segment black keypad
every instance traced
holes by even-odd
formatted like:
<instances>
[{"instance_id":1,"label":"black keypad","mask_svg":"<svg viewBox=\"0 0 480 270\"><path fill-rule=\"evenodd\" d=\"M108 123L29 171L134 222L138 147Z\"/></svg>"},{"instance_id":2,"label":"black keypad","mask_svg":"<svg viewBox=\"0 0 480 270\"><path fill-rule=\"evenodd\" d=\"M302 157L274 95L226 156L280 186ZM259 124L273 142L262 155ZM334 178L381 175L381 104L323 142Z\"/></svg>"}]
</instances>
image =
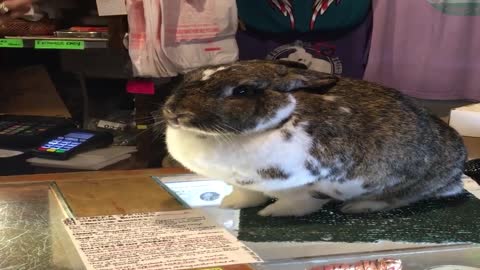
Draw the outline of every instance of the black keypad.
<instances>
[{"instance_id":1,"label":"black keypad","mask_svg":"<svg viewBox=\"0 0 480 270\"><path fill-rule=\"evenodd\" d=\"M0 135L23 135L34 136L39 134L45 131L50 127L53 125L51 124L45 124L31 123L27 122L25 123L21 123L14 121L0 121Z\"/></svg>"}]
</instances>

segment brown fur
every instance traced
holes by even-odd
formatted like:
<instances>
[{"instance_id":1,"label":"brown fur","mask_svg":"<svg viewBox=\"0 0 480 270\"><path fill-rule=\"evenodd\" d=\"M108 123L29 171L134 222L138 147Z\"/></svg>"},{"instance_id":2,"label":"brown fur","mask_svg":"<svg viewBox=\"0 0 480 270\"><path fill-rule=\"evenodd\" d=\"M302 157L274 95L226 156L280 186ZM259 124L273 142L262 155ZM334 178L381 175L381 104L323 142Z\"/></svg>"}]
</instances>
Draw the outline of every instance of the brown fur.
<instances>
[{"instance_id":1,"label":"brown fur","mask_svg":"<svg viewBox=\"0 0 480 270\"><path fill-rule=\"evenodd\" d=\"M294 130L282 129L285 123L290 123L295 129L305 131L312 140L308 155L323 167L319 168L306 159L302 170L307 170L320 181L333 181L341 183L354 179L362 179L365 192L355 200L376 200L388 202L393 207L430 197L441 196L451 190L461 190L461 178L467 155L462 139L457 132L398 91L365 81L343 78L308 70L298 64L270 61L247 61L229 65L205 79L203 74L207 68L197 70L186 75L182 83L165 105L164 114L169 122L173 117L185 127L223 135L246 135L260 124L273 118L279 110L292 102L291 97L296 101L293 113L269 129L278 129L287 144L295 135ZM292 168L281 168L273 164L269 167L256 170L261 179L288 179ZM238 95L237 89L248 88L245 95ZM328 176L320 175L321 168L328 168ZM255 131L263 133L267 129Z\"/></svg>"}]
</instances>

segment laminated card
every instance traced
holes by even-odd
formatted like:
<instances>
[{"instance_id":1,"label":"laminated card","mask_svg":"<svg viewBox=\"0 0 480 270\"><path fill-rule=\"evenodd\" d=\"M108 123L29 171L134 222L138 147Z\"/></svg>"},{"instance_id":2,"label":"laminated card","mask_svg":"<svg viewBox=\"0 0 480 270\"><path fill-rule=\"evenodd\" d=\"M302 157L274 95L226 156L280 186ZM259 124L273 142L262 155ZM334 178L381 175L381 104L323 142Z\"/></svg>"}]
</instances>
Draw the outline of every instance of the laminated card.
<instances>
[{"instance_id":1,"label":"laminated card","mask_svg":"<svg viewBox=\"0 0 480 270\"><path fill-rule=\"evenodd\" d=\"M73 218L63 220L68 232L72 238L75 246L87 268L100 270L115 269L163 269L161 270L192 269L263 262L257 255L227 231L210 222L206 216L197 210L182 210L176 211L104 216Z\"/></svg>"}]
</instances>

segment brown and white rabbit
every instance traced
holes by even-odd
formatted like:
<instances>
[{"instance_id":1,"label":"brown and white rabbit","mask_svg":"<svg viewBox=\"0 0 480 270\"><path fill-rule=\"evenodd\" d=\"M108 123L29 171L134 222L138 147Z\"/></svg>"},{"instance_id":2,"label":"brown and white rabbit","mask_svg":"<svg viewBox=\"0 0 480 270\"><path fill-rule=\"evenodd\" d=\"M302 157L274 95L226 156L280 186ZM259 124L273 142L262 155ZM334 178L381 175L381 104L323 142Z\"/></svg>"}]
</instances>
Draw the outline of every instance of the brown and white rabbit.
<instances>
[{"instance_id":1,"label":"brown and white rabbit","mask_svg":"<svg viewBox=\"0 0 480 270\"><path fill-rule=\"evenodd\" d=\"M462 139L453 129L397 91L364 81L342 78L306 69L303 65L281 61L241 61L233 64L200 69L188 73L163 107L163 114L167 121L166 140L169 153L187 168L201 175L224 180L234 186L233 192L222 200L222 208L244 208L262 205L272 198L277 199L258 213L264 216L302 216L316 211L331 200L344 202L342 212L355 213L388 210L406 205L426 198L452 196L463 191L461 178L467 157Z\"/></svg>"}]
</instances>

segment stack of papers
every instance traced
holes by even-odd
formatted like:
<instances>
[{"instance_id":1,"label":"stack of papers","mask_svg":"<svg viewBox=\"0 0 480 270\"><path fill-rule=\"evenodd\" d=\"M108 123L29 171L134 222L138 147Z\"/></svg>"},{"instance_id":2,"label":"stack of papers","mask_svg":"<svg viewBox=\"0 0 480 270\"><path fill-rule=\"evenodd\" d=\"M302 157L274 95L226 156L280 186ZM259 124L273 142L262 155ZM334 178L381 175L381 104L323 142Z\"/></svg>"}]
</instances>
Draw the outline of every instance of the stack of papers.
<instances>
[{"instance_id":1,"label":"stack of papers","mask_svg":"<svg viewBox=\"0 0 480 270\"><path fill-rule=\"evenodd\" d=\"M26 161L35 166L82 170L99 170L106 167L131 157L131 154L137 151L136 146L111 146L113 147L104 148L82 153L75 156L68 160L63 161L40 158L31 158Z\"/></svg>"},{"instance_id":2,"label":"stack of papers","mask_svg":"<svg viewBox=\"0 0 480 270\"><path fill-rule=\"evenodd\" d=\"M23 152L11 150L5 149L0 149L0 158L8 158L16 156L23 154Z\"/></svg>"}]
</instances>

